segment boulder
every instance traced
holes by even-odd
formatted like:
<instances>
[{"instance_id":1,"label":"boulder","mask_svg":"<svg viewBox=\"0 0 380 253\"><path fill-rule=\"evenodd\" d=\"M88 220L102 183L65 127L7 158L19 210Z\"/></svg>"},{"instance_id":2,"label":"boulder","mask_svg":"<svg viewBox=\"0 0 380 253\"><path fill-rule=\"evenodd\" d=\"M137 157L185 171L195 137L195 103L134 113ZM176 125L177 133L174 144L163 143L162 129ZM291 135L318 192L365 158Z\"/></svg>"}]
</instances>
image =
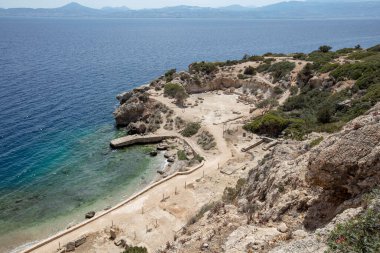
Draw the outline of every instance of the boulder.
<instances>
[{"instance_id":1,"label":"boulder","mask_svg":"<svg viewBox=\"0 0 380 253\"><path fill-rule=\"evenodd\" d=\"M277 228L278 231L282 233L286 233L288 230L288 229L287 225L283 222L281 223L280 224Z\"/></svg>"},{"instance_id":2,"label":"boulder","mask_svg":"<svg viewBox=\"0 0 380 253\"><path fill-rule=\"evenodd\" d=\"M75 241L75 247L79 247L80 246L86 242L86 236L83 236L81 237Z\"/></svg>"},{"instance_id":3,"label":"boulder","mask_svg":"<svg viewBox=\"0 0 380 253\"><path fill-rule=\"evenodd\" d=\"M91 211L87 213L86 212L85 217L86 219L90 219L94 217L95 215L95 211Z\"/></svg>"},{"instance_id":4,"label":"boulder","mask_svg":"<svg viewBox=\"0 0 380 253\"><path fill-rule=\"evenodd\" d=\"M75 242L70 242L66 244L65 249L66 247L66 252L70 252L75 251Z\"/></svg>"},{"instance_id":5,"label":"boulder","mask_svg":"<svg viewBox=\"0 0 380 253\"><path fill-rule=\"evenodd\" d=\"M158 152L156 151L151 151L150 153L150 157L151 155L153 157L158 155Z\"/></svg>"}]
</instances>

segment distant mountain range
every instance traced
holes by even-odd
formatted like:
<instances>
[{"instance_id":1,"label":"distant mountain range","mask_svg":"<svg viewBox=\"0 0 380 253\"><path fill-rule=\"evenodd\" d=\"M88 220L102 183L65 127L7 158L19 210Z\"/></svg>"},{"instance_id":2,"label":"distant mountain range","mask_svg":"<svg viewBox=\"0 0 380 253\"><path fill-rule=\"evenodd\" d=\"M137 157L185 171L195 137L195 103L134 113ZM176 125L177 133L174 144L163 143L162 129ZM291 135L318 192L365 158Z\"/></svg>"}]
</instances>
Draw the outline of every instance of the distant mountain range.
<instances>
[{"instance_id":1,"label":"distant mountain range","mask_svg":"<svg viewBox=\"0 0 380 253\"><path fill-rule=\"evenodd\" d=\"M226 18L245 19L249 18L258 19L295 19L318 18L380 18L380 1L362 1L358 2L352 1L339 1L331 2L319 0L321 1L295 1L283 2L262 7L244 7L239 5L235 5L218 8L187 6L183 5L179 6L154 9L148 9L134 10L127 7L107 7L100 9L95 9L83 6L77 3L71 3L62 7L49 9L43 8L34 9L30 8L20 8L0 9L0 17L91 17L114 18Z\"/></svg>"}]
</instances>

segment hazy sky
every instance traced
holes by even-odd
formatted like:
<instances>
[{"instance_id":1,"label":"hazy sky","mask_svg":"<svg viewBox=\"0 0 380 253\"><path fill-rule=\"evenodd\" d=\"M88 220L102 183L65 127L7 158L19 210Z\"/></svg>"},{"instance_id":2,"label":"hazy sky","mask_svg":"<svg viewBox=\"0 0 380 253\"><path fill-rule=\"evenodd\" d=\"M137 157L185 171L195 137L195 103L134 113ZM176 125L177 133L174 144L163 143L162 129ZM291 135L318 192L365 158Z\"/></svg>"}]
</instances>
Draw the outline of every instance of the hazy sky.
<instances>
[{"instance_id":1,"label":"hazy sky","mask_svg":"<svg viewBox=\"0 0 380 253\"><path fill-rule=\"evenodd\" d=\"M74 0L83 5L95 8L100 8L106 6L125 6L136 9L145 8L154 8L167 6L184 5L204 6L215 7L225 6L235 4L239 4L245 6L260 6L277 2L279 2L282 0ZM73 2L73 0L0 0L0 7L4 8L23 7L28 7L37 8L42 7L47 8L58 7L64 5L68 3Z\"/></svg>"}]
</instances>

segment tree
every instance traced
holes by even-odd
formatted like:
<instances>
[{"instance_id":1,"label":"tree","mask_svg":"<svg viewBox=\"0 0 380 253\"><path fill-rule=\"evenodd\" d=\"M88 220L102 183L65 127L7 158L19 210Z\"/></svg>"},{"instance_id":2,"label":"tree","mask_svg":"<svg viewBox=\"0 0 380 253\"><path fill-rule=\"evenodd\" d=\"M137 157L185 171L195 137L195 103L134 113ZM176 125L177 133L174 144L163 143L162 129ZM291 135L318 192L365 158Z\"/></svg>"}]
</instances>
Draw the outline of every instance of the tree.
<instances>
[{"instance_id":1,"label":"tree","mask_svg":"<svg viewBox=\"0 0 380 253\"><path fill-rule=\"evenodd\" d=\"M326 53L329 52L332 48L332 47L327 45L323 45L319 47L319 51L324 52L322 53Z\"/></svg>"}]
</instances>

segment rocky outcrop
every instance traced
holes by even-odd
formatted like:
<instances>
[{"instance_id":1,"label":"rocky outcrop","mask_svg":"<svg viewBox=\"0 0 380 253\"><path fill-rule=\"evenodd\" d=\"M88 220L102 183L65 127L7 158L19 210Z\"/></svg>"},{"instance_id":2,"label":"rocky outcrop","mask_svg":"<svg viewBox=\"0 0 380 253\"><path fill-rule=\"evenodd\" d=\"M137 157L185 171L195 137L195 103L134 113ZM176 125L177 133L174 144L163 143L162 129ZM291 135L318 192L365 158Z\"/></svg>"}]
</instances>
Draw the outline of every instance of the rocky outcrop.
<instances>
[{"instance_id":1,"label":"rocky outcrop","mask_svg":"<svg viewBox=\"0 0 380 253\"><path fill-rule=\"evenodd\" d=\"M127 132L130 134L144 134L150 132L154 132L161 127L162 122L163 124L162 114L165 114L169 112L169 110L166 106L159 102L151 98L146 91L150 88L148 87L143 87L141 88L135 89L132 91L123 93L117 96L117 98L120 102L120 106L115 110L114 115L117 127L126 127Z\"/></svg>"},{"instance_id":2,"label":"rocky outcrop","mask_svg":"<svg viewBox=\"0 0 380 253\"><path fill-rule=\"evenodd\" d=\"M293 141L287 141L273 148L271 152L267 154L257 167L251 170L244 190L242 196L247 200L247 204L255 207L257 218L262 223L266 223L269 221L285 221L288 219L292 221L294 227L302 223L302 215L307 209L311 200L313 195L308 188L304 176L307 163L307 147L305 143Z\"/></svg>"},{"instance_id":3,"label":"rocky outcrop","mask_svg":"<svg viewBox=\"0 0 380 253\"><path fill-rule=\"evenodd\" d=\"M359 117L347 124L341 132L331 135L326 139L317 147L312 150L309 159L307 168L306 181L313 187L323 189L318 198L314 201L305 218L305 226L310 229L314 229L322 226L329 221L337 214L350 207L355 207L360 205L361 195L371 190L380 184L380 103L379 103L365 115Z\"/></svg>"}]
</instances>

